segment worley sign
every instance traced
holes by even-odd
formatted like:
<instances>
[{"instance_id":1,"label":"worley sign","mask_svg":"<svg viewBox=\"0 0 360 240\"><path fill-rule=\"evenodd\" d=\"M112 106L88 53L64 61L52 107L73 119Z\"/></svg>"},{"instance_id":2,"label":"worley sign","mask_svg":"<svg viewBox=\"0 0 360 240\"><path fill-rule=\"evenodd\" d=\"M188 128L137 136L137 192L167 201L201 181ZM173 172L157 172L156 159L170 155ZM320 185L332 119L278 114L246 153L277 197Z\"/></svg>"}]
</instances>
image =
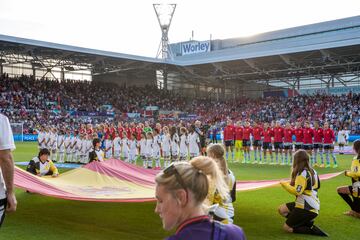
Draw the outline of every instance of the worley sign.
<instances>
[{"instance_id":1,"label":"worley sign","mask_svg":"<svg viewBox=\"0 0 360 240\"><path fill-rule=\"evenodd\" d=\"M190 42L182 43L181 46L181 51L182 55L186 55L193 54L197 53L210 52L211 48L210 41L204 41L200 42L196 41L192 41Z\"/></svg>"}]
</instances>

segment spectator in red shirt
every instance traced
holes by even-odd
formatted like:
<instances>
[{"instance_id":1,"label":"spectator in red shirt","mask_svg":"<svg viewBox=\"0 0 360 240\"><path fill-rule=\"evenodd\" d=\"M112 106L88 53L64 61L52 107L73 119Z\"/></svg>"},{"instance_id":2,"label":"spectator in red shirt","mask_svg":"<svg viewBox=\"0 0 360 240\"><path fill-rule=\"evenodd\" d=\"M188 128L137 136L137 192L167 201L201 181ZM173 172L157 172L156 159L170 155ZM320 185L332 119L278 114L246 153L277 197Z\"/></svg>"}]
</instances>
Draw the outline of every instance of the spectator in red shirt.
<instances>
[{"instance_id":1,"label":"spectator in red shirt","mask_svg":"<svg viewBox=\"0 0 360 240\"><path fill-rule=\"evenodd\" d=\"M281 126L279 121L276 121L276 123L274 129L273 128L274 134L274 146L276 158L276 162L278 165L279 161L279 155L278 157L279 153L282 159L281 165L284 165L284 157L282 153L283 145L284 130Z\"/></svg>"},{"instance_id":2,"label":"spectator in red shirt","mask_svg":"<svg viewBox=\"0 0 360 240\"><path fill-rule=\"evenodd\" d=\"M249 163L250 161L250 144L251 146L250 136L252 133L252 129L249 122L247 121L243 130L243 141L244 155L244 159L246 163Z\"/></svg>"},{"instance_id":3,"label":"spectator in red shirt","mask_svg":"<svg viewBox=\"0 0 360 240\"><path fill-rule=\"evenodd\" d=\"M338 165L337 164L336 158L334 154L334 147L335 135L333 130L329 128L329 124L330 123L326 122L324 124L324 145L323 145L326 158L326 168L329 168L330 166L330 160L329 153L331 153L333 161L333 166L335 169Z\"/></svg>"},{"instance_id":4,"label":"spectator in red shirt","mask_svg":"<svg viewBox=\"0 0 360 240\"><path fill-rule=\"evenodd\" d=\"M262 127L261 127L256 123L258 122L254 122L252 134L254 139L253 145L254 151L254 163L256 163L258 162L258 158L257 155L259 155L259 162L262 162L261 145L261 138L263 135L263 131Z\"/></svg>"},{"instance_id":5,"label":"spectator in red shirt","mask_svg":"<svg viewBox=\"0 0 360 240\"><path fill-rule=\"evenodd\" d=\"M230 120L227 120L227 125L224 129L224 134L223 132L225 146L226 152L226 160L228 160L229 150L232 154L232 161L234 161L234 153L233 149L235 133L235 129L233 125L232 124L232 120L228 119Z\"/></svg>"},{"instance_id":6,"label":"spectator in red shirt","mask_svg":"<svg viewBox=\"0 0 360 240\"><path fill-rule=\"evenodd\" d=\"M291 165L292 163L292 151L293 147L292 140L292 136L294 135L294 131L291 127L290 121L289 123L288 121L285 126L284 133L284 147L285 163ZM288 161L288 158L290 154L290 161Z\"/></svg>"},{"instance_id":7,"label":"spectator in red shirt","mask_svg":"<svg viewBox=\"0 0 360 240\"><path fill-rule=\"evenodd\" d=\"M317 161L317 157L318 153L319 153L321 160L321 162L320 167L324 167L323 150L323 130L324 129L320 128L319 123L320 122L316 121L314 123L314 155L313 155L315 167L316 166L318 165Z\"/></svg>"},{"instance_id":8,"label":"spectator in red shirt","mask_svg":"<svg viewBox=\"0 0 360 240\"><path fill-rule=\"evenodd\" d=\"M239 121L236 123L235 132L235 153L236 157L235 158L240 161L243 161L244 156L243 151L243 129L241 121Z\"/></svg>"},{"instance_id":9,"label":"spectator in red shirt","mask_svg":"<svg viewBox=\"0 0 360 240\"><path fill-rule=\"evenodd\" d=\"M264 163L267 163L267 149L269 152L269 154L271 158L271 163L269 164L273 164L272 144L272 138L274 134L272 129L270 128L268 122L264 123L263 136L264 136L263 143L263 149ZM262 164L262 163L263 162L259 163Z\"/></svg>"}]
</instances>

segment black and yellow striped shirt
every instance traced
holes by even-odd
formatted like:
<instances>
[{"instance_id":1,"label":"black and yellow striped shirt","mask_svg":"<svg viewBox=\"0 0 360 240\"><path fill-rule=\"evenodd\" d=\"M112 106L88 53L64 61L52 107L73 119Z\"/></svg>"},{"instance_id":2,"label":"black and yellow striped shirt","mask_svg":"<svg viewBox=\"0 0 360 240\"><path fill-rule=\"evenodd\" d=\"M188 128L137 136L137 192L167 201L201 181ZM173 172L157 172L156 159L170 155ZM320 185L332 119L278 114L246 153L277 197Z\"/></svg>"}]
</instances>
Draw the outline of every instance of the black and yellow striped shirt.
<instances>
[{"instance_id":1,"label":"black and yellow striped shirt","mask_svg":"<svg viewBox=\"0 0 360 240\"><path fill-rule=\"evenodd\" d=\"M320 187L320 181L317 173L314 169L314 182L313 182L310 171L305 169L301 173L296 176L295 181L295 185L293 186L288 182L281 182L281 185L290 193L296 196L295 207L307 210L316 213L320 210L320 203L317 192Z\"/></svg>"}]
</instances>

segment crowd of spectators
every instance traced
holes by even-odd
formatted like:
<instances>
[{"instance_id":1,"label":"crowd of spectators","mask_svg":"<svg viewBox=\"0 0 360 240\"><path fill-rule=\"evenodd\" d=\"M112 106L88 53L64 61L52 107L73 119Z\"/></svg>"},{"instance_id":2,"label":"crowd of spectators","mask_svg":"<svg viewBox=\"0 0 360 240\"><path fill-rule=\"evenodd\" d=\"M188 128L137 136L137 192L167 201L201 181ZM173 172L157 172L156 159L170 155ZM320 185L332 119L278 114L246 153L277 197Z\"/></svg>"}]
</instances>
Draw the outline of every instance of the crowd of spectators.
<instances>
[{"instance_id":1,"label":"crowd of spectators","mask_svg":"<svg viewBox=\"0 0 360 240\"><path fill-rule=\"evenodd\" d=\"M339 96L325 95L303 95L287 98L278 98L274 97L253 99L244 98L218 101L210 98L189 98L172 91L159 90L155 86L137 87L129 87L106 83L67 80L61 82L53 80L36 80L29 76L23 76L12 78L5 74L0 77L0 111L9 117L11 122L24 122L24 133L31 133L39 125L49 124L56 125L62 124L75 125L90 121L94 123L104 121L104 118L74 117L70 115L70 111L102 112L105 104L113 108L105 110L113 112L115 117L114 121L124 120L124 113L142 113L146 106L157 106L160 110L179 111L194 114L205 123L222 125L228 117L234 120L242 120L246 119L263 122L268 122L279 120L294 122L298 120L312 120L329 121L335 130L345 126L353 134L360 134L360 95L351 93Z\"/></svg>"}]
</instances>

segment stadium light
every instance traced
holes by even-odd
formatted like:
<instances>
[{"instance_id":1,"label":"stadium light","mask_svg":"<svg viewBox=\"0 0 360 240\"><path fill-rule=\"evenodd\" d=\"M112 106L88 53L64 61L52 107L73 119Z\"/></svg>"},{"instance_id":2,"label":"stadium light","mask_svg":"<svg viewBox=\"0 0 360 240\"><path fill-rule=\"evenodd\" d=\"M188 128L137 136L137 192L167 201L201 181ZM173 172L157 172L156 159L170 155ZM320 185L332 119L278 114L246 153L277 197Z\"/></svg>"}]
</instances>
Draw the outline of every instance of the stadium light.
<instances>
[{"instance_id":1,"label":"stadium light","mask_svg":"<svg viewBox=\"0 0 360 240\"><path fill-rule=\"evenodd\" d=\"M153 4L154 9L161 29L162 34L161 43L161 51L158 52L157 57L161 54L163 59L167 59L169 57L168 48L169 41L168 36L168 34L172 19L176 8L176 4Z\"/></svg>"},{"instance_id":2,"label":"stadium light","mask_svg":"<svg viewBox=\"0 0 360 240\"><path fill-rule=\"evenodd\" d=\"M158 21L161 29L162 34L161 43L161 49L159 45L159 49L156 57L158 58L161 55L163 59L168 59L169 57L169 49L168 47L169 43L168 34L172 19L176 8L176 4L153 4L153 7L157 16ZM161 71L162 72L163 82L163 89L167 91L167 84L168 74L166 65L164 65Z\"/></svg>"}]
</instances>

